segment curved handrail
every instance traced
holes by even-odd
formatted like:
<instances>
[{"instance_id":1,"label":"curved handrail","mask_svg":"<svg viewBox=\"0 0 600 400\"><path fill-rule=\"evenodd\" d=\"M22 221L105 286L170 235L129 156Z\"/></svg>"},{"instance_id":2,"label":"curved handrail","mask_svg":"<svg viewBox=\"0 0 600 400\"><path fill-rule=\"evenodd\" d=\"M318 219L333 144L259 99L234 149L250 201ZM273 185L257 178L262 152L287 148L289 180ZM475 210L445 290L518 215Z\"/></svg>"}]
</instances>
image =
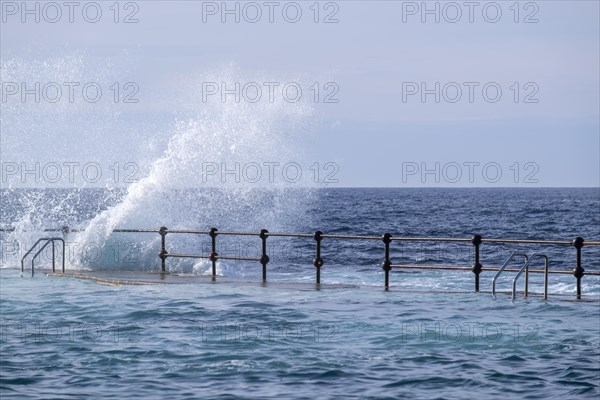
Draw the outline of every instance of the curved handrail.
<instances>
[{"instance_id":1,"label":"curved handrail","mask_svg":"<svg viewBox=\"0 0 600 400\"><path fill-rule=\"evenodd\" d=\"M529 257L527 254L513 252L506 261L503 266L499 269L497 273L494 277L492 281L492 294L495 299L495 293L496 281L497 279L510 262L515 256L521 256L525 258L525 264L527 264Z\"/></svg>"},{"instance_id":2,"label":"curved handrail","mask_svg":"<svg viewBox=\"0 0 600 400\"><path fill-rule=\"evenodd\" d=\"M514 301L516 294L516 284L518 279L524 270L526 270L526 282L524 295L527 297L528 291L528 267L531 261L536 257L543 257L545 260L544 286L544 300L547 300L548 292L548 280L549 258L545 254L539 253L532 253L527 261L521 268L513 280L512 287L512 300Z\"/></svg>"},{"instance_id":3,"label":"curved handrail","mask_svg":"<svg viewBox=\"0 0 600 400\"><path fill-rule=\"evenodd\" d=\"M34 251L40 242L46 241L42 248L36 252L31 261L32 263L32 278L34 275L34 262L38 255L51 243L53 248L52 253L52 269L55 273L55 241L60 241L62 244L62 272L65 273L65 242L63 238L53 237L43 238L38 239L35 243L24 255L21 260L21 275L24 271L24 262L26 258L30 253Z\"/></svg>"},{"instance_id":4,"label":"curved handrail","mask_svg":"<svg viewBox=\"0 0 600 400\"><path fill-rule=\"evenodd\" d=\"M53 271L54 271L55 260L54 255L55 251L54 244L54 240L49 240L44 243L44 244L35 254L31 260L31 266L32 278L34 275L34 261L37 256L48 246L51 242L53 247L52 251Z\"/></svg>"},{"instance_id":5,"label":"curved handrail","mask_svg":"<svg viewBox=\"0 0 600 400\"><path fill-rule=\"evenodd\" d=\"M22 258L21 261L21 274L23 274L24 270L24 261L27 256L33 251L40 242L46 240L46 241L52 239L50 238L39 238L34 244L25 254Z\"/></svg>"}]
</instances>

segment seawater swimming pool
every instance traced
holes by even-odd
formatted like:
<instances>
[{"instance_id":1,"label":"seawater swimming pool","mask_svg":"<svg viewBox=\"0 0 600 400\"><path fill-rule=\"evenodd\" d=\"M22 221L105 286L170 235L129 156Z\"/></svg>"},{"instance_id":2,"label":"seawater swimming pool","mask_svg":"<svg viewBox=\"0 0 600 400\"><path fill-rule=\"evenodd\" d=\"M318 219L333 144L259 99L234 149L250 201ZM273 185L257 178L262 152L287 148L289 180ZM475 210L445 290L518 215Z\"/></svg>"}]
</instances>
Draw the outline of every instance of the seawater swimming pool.
<instances>
[{"instance_id":1,"label":"seawater swimming pool","mask_svg":"<svg viewBox=\"0 0 600 400\"><path fill-rule=\"evenodd\" d=\"M40 273L33 279L21 279L17 270L2 269L2 398L166 398L306 398L308 393L319 393L321 398L468 398L474 392L487 398L596 398L600 392L598 383L600 348L600 310L598 301L566 301L560 295L545 302L536 296L514 302L504 293L494 300L489 293L448 292L395 288L387 292L375 286L331 284L316 291L314 284L278 281L267 283L231 281L148 285L101 285L91 281L69 278L55 278ZM447 273L439 272L437 278L449 279Z\"/></svg>"}]
</instances>

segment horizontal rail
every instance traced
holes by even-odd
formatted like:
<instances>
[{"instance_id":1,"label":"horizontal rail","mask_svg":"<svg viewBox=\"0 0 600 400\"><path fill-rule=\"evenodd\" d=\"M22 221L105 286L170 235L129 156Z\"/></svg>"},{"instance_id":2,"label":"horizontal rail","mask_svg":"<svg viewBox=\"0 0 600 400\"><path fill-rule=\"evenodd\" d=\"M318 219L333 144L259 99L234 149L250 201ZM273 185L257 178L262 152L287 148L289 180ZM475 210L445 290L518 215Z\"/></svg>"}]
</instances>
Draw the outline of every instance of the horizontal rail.
<instances>
[{"instance_id":1,"label":"horizontal rail","mask_svg":"<svg viewBox=\"0 0 600 400\"><path fill-rule=\"evenodd\" d=\"M258 232L245 232L227 231L217 231L218 235L222 235L241 236L258 236L261 234Z\"/></svg>"},{"instance_id":2,"label":"horizontal rail","mask_svg":"<svg viewBox=\"0 0 600 400\"><path fill-rule=\"evenodd\" d=\"M116 229L112 231L114 232L121 233L159 233L159 230L154 229Z\"/></svg>"},{"instance_id":3,"label":"horizontal rail","mask_svg":"<svg viewBox=\"0 0 600 400\"><path fill-rule=\"evenodd\" d=\"M412 269L435 270L458 270L471 271L473 267L462 267L429 265L407 264L392 264L391 267L395 269ZM570 275L574 274L572 270L549 270L548 273ZM585 271L583 274L593 276L600 276L600 271ZM489 271L498 272L498 268L494 267L483 267L481 271ZM545 270L541 269L530 269L529 272L532 273L545 273ZM502 271L511 272L517 272L520 270L517 268L506 268Z\"/></svg>"},{"instance_id":4,"label":"horizontal rail","mask_svg":"<svg viewBox=\"0 0 600 400\"><path fill-rule=\"evenodd\" d=\"M175 229L177 230L167 230L167 233L180 234L207 234L211 233L209 231L195 230L179 230Z\"/></svg>"},{"instance_id":5,"label":"horizontal rail","mask_svg":"<svg viewBox=\"0 0 600 400\"><path fill-rule=\"evenodd\" d=\"M503 243L534 244L558 245L572 245L572 241L556 240L548 240L526 239L482 239L482 243Z\"/></svg>"},{"instance_id":6,"label":"horizontal rail","mask_svg":"<svg viewBox=\"0 0 600 400\"><path fill-rule=\"evenodd\" d=\"M261 260L261 258L242 257L226 256L216 256L213 258L218 259L229 260L248 261L256 261L260 262Z\"/></svg>"},{"instance_id":7,"label":"horizontal rail","mask_svg":"<svg viewBox=\"0 0 600 400\"><path fill-rule=\"evenodd\" d=\"M430 237L392 237L391 240L394 241L420 241L443 242L471 242L472 238L454 238L444 237L440 238Z\"/></svg>"},{"instance_id":8,"label":"horizontal rail","mask_svg":"<svg viewBox=\"0 0 600 400\"><path fill-rule=\"evenodd\" d=\"M291 233L277 233L279 232L273 233L269 232L267 235L270 237L287 237L306 238L313 238L314 234Z\"/></svg>"},{"instance_id":9,"label":"horizontal rail","mask_svg":"<svg viewBox=\"0 0 600 400\"><path fill-rule=\"evenodd\" d=\"M436 270L466 270L471 271L473 267L459 267L445 266L427 265L405 264L392 264L390 267L394 269L413 269Z\"/></svg>"},{"instance_id":10,"label":"horizontal rail","mask_svg":"<svg viewBox=\"0 0 600 400\"><path fill-rule=\"evenodd\" d=\"M185 258L204 259L208 259L211 257L207 256L191 254L184 254L170 253L163 256L166 258Z\"/></svg>"},{"instance_id":11,"label":"horizontal rail","mask_svg":"<svg viewBox=\"0 0 600 400\"><path fill-rule=\"evenodd\" d=\"M554 245L573 245L573 241L569 240L517 239L493 238L482 238L481 243L512 244L531 244ZM467 243L472 241L472 238L432 237L395 237L391 236L390 241L404 241L409 242L413 241L424 242L457 242ZM323 234L322 238L340 239L373 240L382 240L382 236L364 235ZM313 238L314 234L300 233L275 232L266 234L270 237L294 237ZM116 229L112 232L123 233L160 233L160 230L154 229ZM168 229L166 233L195 234L210 234L210 231L204 230ZM261 234L257 232L225 231L218 231L219 235L258 236ZM43 229L44 232L83 232L85 229L62 227L64 228L51 228ZM600 241L585 241L585 246L600 246ZM14 232L16 228L0 228L0 232Z\"/></svg>"},{"instance_id":12,"label":"horizontal rail","mask_svg":"<svg viewBox=\"0 0 600 400\"><path fill-rule=\"evenodd\" d=\"M170 253L165 255L165 257L172 258L185 258L208 259L213 259L211 258L218 259L228 260L249 261L261 261L261 258L242 257L228 256L217 256L219 255L213 257L209 256L190 254L184 254Z\"/></svg>"},{"instance_id":13,"label":"horizontal rail","mask_svg":"<svg viewBox=\"0 0 600 400\"><path fill-rule=\"evenodd\" d=\"M324 234L323 233L322 238L340 239L361 240L376 240L381 241L383 237L379 236L370 236L348 235L344 235L328 234Z\"/></svg>"}]
</instances>

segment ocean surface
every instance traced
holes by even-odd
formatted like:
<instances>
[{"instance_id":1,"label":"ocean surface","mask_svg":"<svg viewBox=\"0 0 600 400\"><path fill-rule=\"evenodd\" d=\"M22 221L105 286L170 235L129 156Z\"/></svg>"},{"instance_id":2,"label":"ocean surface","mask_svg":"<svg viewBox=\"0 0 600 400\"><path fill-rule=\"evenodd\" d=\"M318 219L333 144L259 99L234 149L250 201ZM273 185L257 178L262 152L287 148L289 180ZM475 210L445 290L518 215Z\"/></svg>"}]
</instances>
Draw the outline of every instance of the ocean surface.
<instances>
[{"instance_id":1,"label":"ocean surface","mask_svg":"<svg viewBox=\"0 0 600 400\"><path fill-rule=\"evenodd\" d=\"M320 230L327 234L378 235L468 238L477 233L486 238L573 240L578 235L589 241L600 240L600 189L333 189L233 190L171 190L143 196L143 201L117 189L20 189L0 191L2 255L0 274L0 394L2 399L164 398L175 399L210 398L222 399L379 398L453 399L457 398L596 399L600 397L600 277L583 276L583 300L576 301L574 275L550 275L548 301L537 295L543 290L542 274L530 274L530 297L523 297L521 280L513 303L508 292L515 273L508 272L498 280L498 297L490 295L493 271L481 272L481 293L475 293L473 272L392 270L389 291L384 291L383 242L323 239L321 287L315 286L315 240L270 237L267 241L269 257L267 284L261 283L261 265L255 261L220 261L215 282L210 279L210 261L167 259L167 267L178 284L112 285L49 275L50 253L44 251L32 279L29 261L21 277L20 258L38 237L64 234L42 230L67 226L76 231L66 234L66 270L116 277L134 274L149 276L160 269L160 236L154 233L112 233L113 228L159 229L206 229L308 233ZM471 243L392 242L391 259L396 264L469 266L474 262ZM571 270L576 266L573 246L482 244L481 261L484 267L499 267L512 251L547 253L551 269ZM260 238L217 236L219 255L260 257ZM172 253L210 253L210 238L206 235L172 234L167 235L167 249ZM583 247L583 267L588 271L600 271L600 246ZM532 268L542 268L540 260Z\"/></svg>"}]
</instances>

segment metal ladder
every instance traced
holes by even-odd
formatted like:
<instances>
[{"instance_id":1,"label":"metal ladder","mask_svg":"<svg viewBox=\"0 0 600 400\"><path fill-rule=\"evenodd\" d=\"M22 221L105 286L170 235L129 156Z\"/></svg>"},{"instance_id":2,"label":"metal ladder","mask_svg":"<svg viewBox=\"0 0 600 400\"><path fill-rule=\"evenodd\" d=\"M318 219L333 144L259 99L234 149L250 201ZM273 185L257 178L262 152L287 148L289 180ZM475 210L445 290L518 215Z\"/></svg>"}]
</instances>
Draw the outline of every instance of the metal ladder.
<instances>
[{"instance_id":1,"label":"metal ladder","mask_svg":"<svg viewBox=\"0 0 600 400\"><path fill-rule=\"evenodd\" d=\"M511 298L514 302L516 295L516 285L519 278L525 270L525 281L524 296L528 297L529 270L529 266L532 260L537 257L543 257L545 261L544 280L544 300L547 300L548 296L548 281L549 263L549 259L545 254L539 253L533 253L529 255L515 252L513 252L499 270L492 280L492 294L495 299L496 295L496 281L497 279L515 256L522 256L526 260L517 273L512 282L512 294Z\"/></svg>"},{"instance_id":2,"label":"metal ladder","mask_svg":"<svg viewBox=\"0 0 600 400\"><path fill-rule=\"evenodd\" d=\"M24 255L21 260L21 276L23 275L24 269L24 262L27 256L37 247L40 242L45 242L41 248L37 251L31 260L31 276L34 277L34 261L49 244L52 244L52 268L53 274L55 271L55 241L60 241L62 244L62 273L66 272L65 271L65 243L62 238L54 237L48 238L40 238Z\"/></svg>"},{"instance_id":3,"label":"metal ladder","mask_svg":"<svg viewBox=\"0 0 600 400\"><path fill-rule=\"evenodd\" d=\"M521 274L525 269L525 285L524 296L527 297L528 295L528 267L532 260L536 257L543 257L545 261L544 280L544 300L547 300L548 294L548 280L549 262L549 258L545 254L539 253L532 253L527 261L521 268L513 280L512 285L512 294L511 298L514 302L516 295L516 283Z\"/></svg>"},{"instance_id":4,"label":"metal ladder","mask_svg":"<svg viewBox=\"0 0 600 400\"><path fill-rule=\"evenodd\" d=\"M513 252L498 271L497 273L494 277L492 281L492 295L495 299L496 295L496 281L501 274L511 261L513 258L519 256L524 257L525 260L523 266L527 264L529 257L527 254L517 253L518 252Z\"/></svg>"}]
</instances>

